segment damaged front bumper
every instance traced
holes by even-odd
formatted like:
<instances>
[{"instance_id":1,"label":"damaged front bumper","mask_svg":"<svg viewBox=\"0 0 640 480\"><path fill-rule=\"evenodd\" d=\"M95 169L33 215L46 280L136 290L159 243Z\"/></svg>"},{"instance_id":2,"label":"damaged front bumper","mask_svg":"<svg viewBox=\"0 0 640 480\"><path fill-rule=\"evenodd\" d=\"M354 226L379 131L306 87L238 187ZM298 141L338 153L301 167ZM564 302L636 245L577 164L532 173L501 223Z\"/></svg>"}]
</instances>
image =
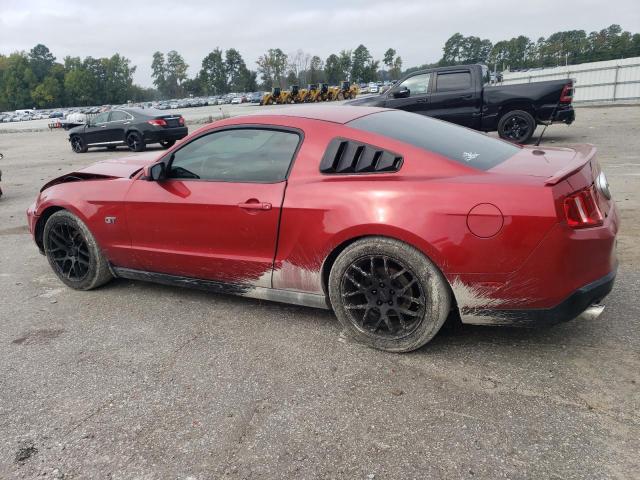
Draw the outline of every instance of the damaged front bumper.
<instances>
[{"instance_id":1,"label":"damaged front bumper","mask_svg":"<svg viewBox=\"0 0 640 480\"><path fill-rule=\"evenodd\" d=\"M596 318L602 313L603 307L600 303L612 290L616 275L615 269L607 275L578 289L563 301L554 307L550 308L528 309L501 309L479 308L462 308L460 314L462 322L466 324L530 327L547 326L553 325L571 320L583 314L591 318Z\"/></svg>"}]
</instances>

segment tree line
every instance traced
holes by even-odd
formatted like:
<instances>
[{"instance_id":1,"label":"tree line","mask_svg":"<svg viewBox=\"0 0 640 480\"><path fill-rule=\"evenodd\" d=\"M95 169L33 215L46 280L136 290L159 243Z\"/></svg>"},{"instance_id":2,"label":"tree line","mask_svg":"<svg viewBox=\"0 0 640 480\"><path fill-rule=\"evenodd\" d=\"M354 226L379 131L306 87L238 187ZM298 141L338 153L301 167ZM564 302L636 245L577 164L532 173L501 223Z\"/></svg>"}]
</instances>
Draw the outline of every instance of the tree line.
<instances>
[{"instance_id":1,"label":"tree line","mask_svg":"<svg viewBox=\"0 0 640 480\"><path fill-rule=\"evenodd\" d=\"M215 48L203 58L198 73L190 79L185 59L176 51L154 52L152 59L152 77L155 88L143 88L132 83L136 68L127 58L117 53L109 57L100 58L67 56L60 63L45 45L38 44L28 52L15 52L8 55L0 54L0 110L37 107L42 108L126 103L165 98L178 98L190 95L217 95L233 92L245 92L322 82L337 84L341 81L366 82L381 80L395 80L407 73L421 68L473 63L483 63L498 71L572 64L640 56L640 33L631 33L614 24L604 29L587 33L583 30L561 31L534 41L524 35L493 43L487 39L455 33L445 42L441 59L437 62L409 68L403 71L403 61L394 48L388 48L380 60L375 59L367 47L361 44L352 50L341 50L324 58L299 50L288 54L279 48L270 48L256 60L256 70L250 69L238 50Z\"/></svg>"},{"instance_id":2,"label":"tree line","mask_svg":"<svg viewBox=\"0 0 640 480\"><path fill-rule=\"evenodd\" d=\"M133 77L136 67L131 65L130 60L116 53L110 57L100 58L87 57L85 58L66 56L62 62L57 62L55 57L45 45L38 44L28 52L16 52L7 56L0 54L0 110L7 110L36 107L43 108L124 103L128 100L138 101L153 97L153 92L133 84Z\"/></svg>"},{"instance_id":3,"label":"tree line","mask_svg":"<svg viewBox=\"0 0 640 480\"><path fill-rule=\"evenodd\" d=\"M223 51L217 47L203 58L199 72L192 78L187 77L188 66L181 55L173 50L167 53L157 52L153 53L152 68L153 82L162 98L177 98L187 95L218 95L233 92L251 92L259 89L268 90L275 86L286 87L296 84L301 85L324 82L335 84L348 79L360 82L367 82L379 79L397 79L401 74L402 60L391 47L385 52L383 63L388 69L380 69L380 61L374 60L368 49L363 45L359 45L355 50L343 50L336 54L331 54L324 60L318 56L299 50L289 55L279 48L269 49L256 60L257 70L250 70L239 51L233 48Z\"/></svg>"},{"instance_id":4,"label":"tree line","mask_svg":"<svg viewBox=\"0 0 640 480\"><path fill-rule=\"evenodd\" d=\"M640 56L640 33L633 34L623 30L619 25L614 24L604 29L587 33L583 30L573 30L557 32L546 38L541 37L534 41L523 35L494 43L489 40L473 36L466 37L459 33L452 35L445 43L442 57L437 65L442 66L473 63L482 63L487 64L497 71L576 64Z\"/></svg>"}]
</instances>

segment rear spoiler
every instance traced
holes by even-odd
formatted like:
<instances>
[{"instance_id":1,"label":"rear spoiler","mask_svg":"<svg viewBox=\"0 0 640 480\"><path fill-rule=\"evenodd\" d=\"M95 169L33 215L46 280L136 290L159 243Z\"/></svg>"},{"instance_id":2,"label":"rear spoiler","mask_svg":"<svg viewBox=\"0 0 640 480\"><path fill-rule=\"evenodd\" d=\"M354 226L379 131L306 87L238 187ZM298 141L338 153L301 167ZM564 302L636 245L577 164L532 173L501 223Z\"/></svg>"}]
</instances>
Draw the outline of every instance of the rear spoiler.
<instances>
[{"instance_id":1,"label":"rear spoiler","mask_svg":"<svg viewBox=\"0 0 640 480\"><path fill-rule=\"evenodd\" d=\"M545 181L545 185L552 186L550 185L555 185L580 170L586 165L589 164L596 154L597 148L591 144L583 144L572 147L576 153L572 159L567 164L567 165Z\"/></svg>"}]
</instances>

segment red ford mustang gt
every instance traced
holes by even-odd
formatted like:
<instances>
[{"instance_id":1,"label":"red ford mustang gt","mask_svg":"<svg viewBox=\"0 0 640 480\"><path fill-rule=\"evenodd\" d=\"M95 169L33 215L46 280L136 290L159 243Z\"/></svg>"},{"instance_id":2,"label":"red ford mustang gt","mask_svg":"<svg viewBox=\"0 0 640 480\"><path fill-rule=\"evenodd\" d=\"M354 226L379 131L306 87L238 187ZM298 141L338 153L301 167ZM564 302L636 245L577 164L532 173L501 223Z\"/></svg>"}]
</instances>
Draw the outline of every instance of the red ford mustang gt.
<instances>
[{"instance_id":1,"label":"red ford mustang gt","mask_svg":"<svg viewBox=\"0 0 640 480\"><path fill-rule=\"evenodd\" d=\"M615 238L620 220L593 147L560 148L516 146L461 127L406 112L375 108L338 106L301 106L219 121L202 128L157 158L139 156L102 162L52 180L44 186L28 213L30 231L55 272L67 286L85 291L116 277L155 281L296 304L332 309L345 328L362 343L390 351L410 351L423 345L436 334L449 315L458 315L465 324L547 325L574 318L598 303L611 291L616 271Z\"/></svg>"}]
</instances>

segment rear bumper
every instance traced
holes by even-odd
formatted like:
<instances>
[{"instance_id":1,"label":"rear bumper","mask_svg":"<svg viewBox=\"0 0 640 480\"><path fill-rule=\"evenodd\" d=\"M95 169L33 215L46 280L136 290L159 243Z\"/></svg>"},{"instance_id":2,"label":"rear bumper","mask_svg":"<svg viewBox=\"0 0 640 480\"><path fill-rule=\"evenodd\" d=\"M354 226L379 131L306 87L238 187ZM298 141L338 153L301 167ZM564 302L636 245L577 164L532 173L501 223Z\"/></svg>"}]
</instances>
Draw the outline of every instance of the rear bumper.
<instances>
[{"instance_id":1,"label":"rear bumper","mask_svg":"<svg viewBox=\"0 0 640 480\"><path fill-rule=\"evenodd\" d=\"M607 275L578 289L563 301L554 307L545 309L503 310L499 309L481 309L471 312L462 319L463 323L486 325L494 325L528 327L550 326L574 319L591 307L593 304L597 304L605 298L612 290L616 275L616 269Z\"/></svg>"},{"instance_id":2,"label":"rear bumper","mask_svg":"<svg viewBox=\"0 0 640 480\"><path fill-rule=\"evenodd\" d=\"M180 140L188 135L188 127L175 127L173 128L160 128L144 132L144 141L147 143L156 143L162 141Z\"/></svg>"}]
</instances>

